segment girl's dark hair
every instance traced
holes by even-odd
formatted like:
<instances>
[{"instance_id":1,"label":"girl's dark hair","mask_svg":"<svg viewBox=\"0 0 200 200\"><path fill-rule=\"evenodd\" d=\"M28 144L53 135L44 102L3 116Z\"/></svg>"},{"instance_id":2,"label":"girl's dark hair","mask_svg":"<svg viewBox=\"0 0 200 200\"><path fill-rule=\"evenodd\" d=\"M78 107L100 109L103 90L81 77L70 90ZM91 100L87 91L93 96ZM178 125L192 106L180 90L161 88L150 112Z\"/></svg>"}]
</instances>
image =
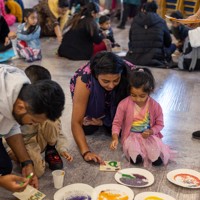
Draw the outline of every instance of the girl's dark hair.
<instances>
[{"instance_id":1,"label":"girl's dark hair","mask_svg":"<svg viewBox=\"0 0 200 200\"><path fill-rule=\"evenodd\" d=\"M28 19L29 16L33 13L37 13L37 11L35 9L31 8L29 9L25 9L23 14L24 18ZM27 29L27 33L29 34L33 33L36 29L37 27L38 29L37 23L35 26L31 26Z\"/></svg>"},{"instance_id":2,"label":"girl's dark hair","mask_svg":"<svg viewBox=\"0 0 200 200\"><path fill-rule=\"evenodd\" d=\"M116 85L115 92L116 92L115 99L115 103L116 105L124 98L128 96L128 90L127 92L128 84L127 71L127 67L128 67L125 61L121 58L115 54L111 52L102 51L94 56L90 61L90 65L91 73L96 79L98 75L103 74L121 74L121 78L120 82L117 87Z\"/></svg>"},{"instance_id":3,"label":"girl's dark hair","mask_svg":"<svg viewBox=\"0 0 200 200\"><path fill-rule=\"evenodd\" d=\"M59 0L58 3L58 7L63 8L69 7L69 5L68 0Z\"/></svg>"},{"instance_id":4,"label":"girl's dark hair","mask_svg":"<svg viewBox=\"0 0 200 200\"><path fill-rule=\"evenodd\" d=\"M142 87L144 92L150 94L155 88L155 80L151 72L148 68L137 68L132 74L130 78L130 82L129 89L131 89L131 87L137 88L141 88Z\"/></svg>"},{"instance_id":5,"label":"girl's dark hair","mask_svg":"<svg viewBox=\"0 0 200 200\"><path fill-rule=\"evenodd\" d=\"M87 18L85 19L89 21L86 21L86 25L90 24L89 20L90 21L94 21L92 16L92 12L97 13L99 13L100 9L99 10L99 5L93 2L89 2L91 3L86 4L80 11L73 16L71 20L70 19L67 25L67 27L72 27L70 28L74 29L78 28L79 23L81 19L85 18Z\"/></svg>"}]
</instances>

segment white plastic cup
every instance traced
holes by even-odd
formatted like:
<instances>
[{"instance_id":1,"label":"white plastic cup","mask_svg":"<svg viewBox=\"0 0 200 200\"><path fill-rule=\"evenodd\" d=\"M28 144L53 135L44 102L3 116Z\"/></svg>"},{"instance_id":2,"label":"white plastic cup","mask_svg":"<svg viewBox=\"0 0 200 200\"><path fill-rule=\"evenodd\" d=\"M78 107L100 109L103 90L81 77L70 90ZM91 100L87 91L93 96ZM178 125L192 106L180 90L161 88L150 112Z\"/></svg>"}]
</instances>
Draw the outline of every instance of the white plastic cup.
<instances>
[{"instance_id":1,"label":"white plastic cup","mask_svg":"<svg viewBox=\"0 0 200 200\"><path fill-rule=\"evenodd\" d=\"M11 39L11 41L14 53L15 53L15 56L18 56L17 49L17 39L15 38L16 39Z\"/></svg>"},{"instance_id":2,"label":"white plastic cup","mask_svg":"<svg viewBox=\"0 0 200 200\"><path fill-rule=\"evenodd\" d=\"M54 170L52 173L53 177L54 187L57 189L59 189L63 187L64 178L65 174L65 171L61 170Z\"/></svg>"}]
</instances>

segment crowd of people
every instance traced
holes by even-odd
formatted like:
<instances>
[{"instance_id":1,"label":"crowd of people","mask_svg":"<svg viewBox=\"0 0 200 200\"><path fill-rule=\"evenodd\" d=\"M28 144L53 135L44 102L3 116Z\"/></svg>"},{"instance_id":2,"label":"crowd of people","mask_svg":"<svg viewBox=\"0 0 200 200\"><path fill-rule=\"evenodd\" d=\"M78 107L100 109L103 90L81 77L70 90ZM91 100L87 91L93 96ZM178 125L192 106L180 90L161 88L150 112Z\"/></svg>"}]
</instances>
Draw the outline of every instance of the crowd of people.
<instances>
[{"instance_id":1,"label":"crowd of people","mask_svg":"<svg viewBox=\"0 0 200 200\"><path fill-rule=\"evenodd\" d=\"M140 65L165 68L171 66L171 55L177 48L181 53L184 41L192 27L188 28L178 23L172 22L172 32L177 40L177 44L172 44L170 33L165 21L156 13L158 7L155 1L147 2L135 1L133 8L136 12L129 33L129 50L124 59L112 52L112 47L119 46L115 40L108 16L101 16L97 24L98 15L100 11L99 1L73 1L71 6L67 0L42 0L33 9L24 9L23 16L24 22L18 26L16 33L9 30L8 23L2 11L0 17L0 53L10 48L16 48L17 56L24 58L27 62L31 62L42 59L42 54L40 44L40 36L55 36L59 42L58 55L73 60L89 60L87 64L79 68L71 79L70 84L70 89L73 102L71 122L71 128L74 139L84 160L100 163L104 162L100 155L91 151L85 135L91 135L102 126L111 137L110 149L115 150L118 145L120 132L123 151L127 159L133 164L144 162L144 166L155 165L155 166L166 165L173 157L173 151L162 142L163 115L161 106L149 95L154 91L155 81L150 69L135 66ZM0 103L0 186L11 191L23 191L29 183L38 189L38 178L44 174L46 161L51 170L64 168L61 156L69 161L74 160L67 150L67 142L62 132L60 117L64 108L65 100L65 95L60 85L51 79L51 74L46 68L36 65L31 65L24 71L10 65L0 64L0 95ZM19 162L22 170L22 177L12 174L12 164L11 159ZM200 19L200 8L197 13L188 18L192 19ZM123 13L122 21L118 28L125 28L124 20L127 13ZM171 16L177 18L182 18L181 12L174 12ZM200 138L200 131L193 132L193 137ZM25 178L33 171L34 175L30 180ZM75 7L74 13L70 15L70 6ZM128 3L131 1L124 1L125 9ZM12 45L12 40L16 40L16 46ZM45 151L45 159L40 155ZM21 186L19 182L25 182Z\"/></svg>"}]
</instances>

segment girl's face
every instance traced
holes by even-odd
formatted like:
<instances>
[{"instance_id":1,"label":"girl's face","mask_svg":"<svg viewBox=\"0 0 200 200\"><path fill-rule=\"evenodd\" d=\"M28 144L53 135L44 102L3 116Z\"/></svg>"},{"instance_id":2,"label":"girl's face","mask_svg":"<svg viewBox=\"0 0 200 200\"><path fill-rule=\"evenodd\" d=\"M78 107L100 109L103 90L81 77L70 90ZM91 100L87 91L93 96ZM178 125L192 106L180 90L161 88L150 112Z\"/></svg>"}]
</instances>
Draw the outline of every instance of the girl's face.
<instances>
[{"instance_id":1,"label":"girl's face","mask_svg":"<svg viewBox=\"0 0 200 200\"><path fill-rule=\"evenodd\" d=\"M29 25L31 26L35 26L36 25L38 21L38 17L37 12L35 12L31 13L28 17L29 18L25 18L25 22Z\"/></svg>"},{"instance_id":2,"label":"girl's face","mask_svg":"<svg viewBox=\"0 0 200 200\"><path fill-rule=\"evenodd\" d=\"M112 91L119 83L121 79L121 74L101 74L97 76L97 80L98 80L100 85L106 90L108 91Z\"/></svg>"},{"instance_id":3,"label":"girl's face","mask_svg":"<svg viewBox=\"0 0 200 200\"><path fill-rule=\"evenodd\" d=\"M99 13L95 13L93 10L91 13L91 15L94 19L99 18Z\"/></svg>"},{"instance_id":4,"label":"girl's face","mask_svg":"<svg viewBox=\"0 0 200 200\"><path fill-rule=\"evenodd\" d=\"M149 96L149 94L143 91L143 87L138 88L132 87L131 87L130 91L130 95L133 101L134 102L140 107L144 106Z\"/></svg>"}]
</instances>

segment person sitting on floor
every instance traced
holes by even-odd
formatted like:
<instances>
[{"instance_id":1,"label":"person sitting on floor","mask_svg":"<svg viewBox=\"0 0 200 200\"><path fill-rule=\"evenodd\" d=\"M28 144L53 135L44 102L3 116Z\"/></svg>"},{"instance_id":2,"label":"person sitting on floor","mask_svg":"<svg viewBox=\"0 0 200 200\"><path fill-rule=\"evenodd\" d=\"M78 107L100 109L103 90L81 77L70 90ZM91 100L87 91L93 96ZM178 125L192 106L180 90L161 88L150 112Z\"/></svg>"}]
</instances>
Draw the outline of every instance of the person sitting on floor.
<instances>
[{"instance_id":1,"label":"person sitting on floor","mask_svg":"<svg viewBox=\"0 0 200 200\"><path fill-rule=\"evenodd\" d=\"M176 49L176 45L172 44L172 40L166 23L156 12L158 7L155 1L151 1L153 2L148 2L144 4L142 9L140 13L134 17L130 30L129 35L129 50L125 58L127 60L137 65L148 66L154 67L167 68L171 67L172 60L171 55Z\"/></svg>"},{"instance_id":2,"label":"person sitting on floor","mask_svg":"<svg viewBox=\"0 0 200 200\"><path fill-rule=\"evenodd\" d=\"M37 177L41 177L45 171L45 161L49 164L49 168L52 170L63 169L63 162L60 155L70 162L74 159L67 151L67 141L65 137L62 132L62 127L60 119L55 120L57 121L46 120L44 123L40 124L25 125L21 126L21 130L25 145L27 151L30 157L34 164L35 174L36 172ZM37 65L31 65L25 69L25 73L32 83L42 80L51 80L51 75L49 71L45 68L41 66ZM11 150L7 148L8 153L13 160L16 160L15 156ZM45 160L41 157L41 153L45 151Z\"/></svg>"}]
</instances>

